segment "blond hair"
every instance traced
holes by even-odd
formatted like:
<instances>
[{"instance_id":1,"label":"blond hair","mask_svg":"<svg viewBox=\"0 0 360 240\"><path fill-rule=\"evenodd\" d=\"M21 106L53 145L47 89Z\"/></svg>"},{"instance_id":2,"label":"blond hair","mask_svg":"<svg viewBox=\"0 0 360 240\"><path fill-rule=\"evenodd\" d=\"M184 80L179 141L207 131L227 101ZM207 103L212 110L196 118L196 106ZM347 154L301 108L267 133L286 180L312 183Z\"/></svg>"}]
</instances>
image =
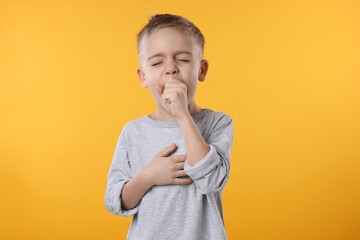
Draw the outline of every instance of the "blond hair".
<instances>
[{"instance_id":1,"label":"blond hair","mask_svg":"<svg viewBox=\"0 0 360 240\"><path fill-rule=\"evenodd\" d=\"M204 51L205 39L201 32L192 22L181 16L172 14L157 14L149 17L149 21L141 30L137 35L137 46L138 56L141 53L142 41L148 37L153 33L163 28L169 27L173 27L182 30L185 34L185 36L191 36L200 47L201 51L201 58L203 58Z\"/></svg>"}]
</instances>

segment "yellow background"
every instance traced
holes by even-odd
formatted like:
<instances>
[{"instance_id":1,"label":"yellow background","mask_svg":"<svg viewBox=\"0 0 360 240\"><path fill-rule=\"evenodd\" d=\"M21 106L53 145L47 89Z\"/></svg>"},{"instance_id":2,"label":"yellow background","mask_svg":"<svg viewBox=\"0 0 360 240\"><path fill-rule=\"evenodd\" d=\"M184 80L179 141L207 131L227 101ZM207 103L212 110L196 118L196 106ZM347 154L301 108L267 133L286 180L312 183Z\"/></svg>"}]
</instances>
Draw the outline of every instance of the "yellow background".
<instances>
[{"instance_id":1,"label":"yellow background","mask_svg":"<svg viewBox=\"0 0 360 240\"><path fill-rule=\"evenodd\" d=\"M205 55L210 64L206 81L199 84L195 100L199 106L228 113L234 120L234 140L231 161L230 178L223 195L223 201L226 229L229 239L254 240L360 240L360 5L359 1L234 1L102 1L36 1L0 0L0 160L1 206L0 239L125 239L132 218L113 215L105 210L104 197L108 172L119 134L126 122L156 111L156 105L149 89L143 89L136 75L137 66L136 34L147 22L150 14L171 13L184 16L200 28L206 38Z\"/></svg>"}]
</instances>

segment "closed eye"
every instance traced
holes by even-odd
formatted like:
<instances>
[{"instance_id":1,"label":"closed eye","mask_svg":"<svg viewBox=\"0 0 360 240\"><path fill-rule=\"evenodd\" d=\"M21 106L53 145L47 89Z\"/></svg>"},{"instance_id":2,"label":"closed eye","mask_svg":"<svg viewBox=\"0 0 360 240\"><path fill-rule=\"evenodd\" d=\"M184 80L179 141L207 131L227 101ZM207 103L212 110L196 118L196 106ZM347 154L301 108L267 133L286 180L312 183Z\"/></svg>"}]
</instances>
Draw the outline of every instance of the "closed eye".
<instances>
[{"instance_id":1,"label":"closed eye","mask_svg":"<svg viewBox=\"0 0 360 240\"><path fill-rule=\"evenodd\" d=\"M159 63L155 63L150 66L155 66L161 63L162 62L157 62ZM179 58L179 61L187 62L191 62L188 60L180 60Z\"/></svg>"}]
</instances>

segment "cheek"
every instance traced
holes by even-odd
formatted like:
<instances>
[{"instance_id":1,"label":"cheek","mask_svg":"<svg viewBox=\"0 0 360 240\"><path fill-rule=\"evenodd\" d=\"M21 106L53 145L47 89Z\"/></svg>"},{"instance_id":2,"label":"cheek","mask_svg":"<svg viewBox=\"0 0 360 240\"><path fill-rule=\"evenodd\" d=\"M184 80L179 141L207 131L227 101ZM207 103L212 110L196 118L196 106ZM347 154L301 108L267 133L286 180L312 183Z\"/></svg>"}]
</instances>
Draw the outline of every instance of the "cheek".
<instances>
[{"instance_id":1,"label":"cheek","mask_svg":"<svg viewBox=\"0 0 360 240\"><path fill-rule=\"evenodd\" d=\"M193 96L195 94L197 86L197 82L199 81L195 80L194 81L188 84L187 85L187 90L188 96Z\"/></svg>"},{"instance_id":2,"label":"cheek","mask_svg":"<svg viewBox=\"0 0 360 240\"><path fill-rule=\"evenodd\" d=\"M158 79L158 77L157 77L153 75L148 78L152 80L149 80L149 88L151 92L155 94L155 93L159 95L162 95L164 90L164 88L160 83L155 80L156 79Z\"/></svg>"},{"instance_id":3,"label":"cheek","mask_svg":"<svg viewBox=\"0 0 360 240\"><path fill-rule=\"evenodd\" d=\"M189 88L193 88L197 86L197 84L198 80L197 75L192 75L187 84L187 85Z\"/></svg>"},{"instance_id":4,"label":"cheek","mask_svg":"<svg viewBox=\"0 0 360 240\"><path fill-rule=\"evenodd\" d=\"M164 87L159 84L155 84L155 86L154 87L156 92L160 95L162 95L164 91Z\"/></svg>"}]
</instances>

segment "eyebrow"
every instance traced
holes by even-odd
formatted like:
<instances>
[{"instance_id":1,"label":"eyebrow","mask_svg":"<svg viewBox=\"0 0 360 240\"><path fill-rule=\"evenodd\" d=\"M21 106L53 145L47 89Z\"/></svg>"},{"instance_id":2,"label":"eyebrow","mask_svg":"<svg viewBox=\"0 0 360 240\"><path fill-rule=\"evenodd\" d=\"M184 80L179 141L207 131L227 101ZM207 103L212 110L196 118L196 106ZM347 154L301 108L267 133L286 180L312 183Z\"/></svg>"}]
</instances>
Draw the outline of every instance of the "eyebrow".
<instances>
[{"instance_id":1,"label":"eyebrow","mask_svg":"<svg viewBox=\"0 0 360 240\"><path fill-rule=\"evenodd\" d=\"M179 51L175 52L175 55L182 54L187 54L192 55L192 53L188 51ZM152 56L151 56L146 60L149 60L155 57L162 56L165 54L159 53L157 54L156 54Z\"/></svg>"}]
</instances>

